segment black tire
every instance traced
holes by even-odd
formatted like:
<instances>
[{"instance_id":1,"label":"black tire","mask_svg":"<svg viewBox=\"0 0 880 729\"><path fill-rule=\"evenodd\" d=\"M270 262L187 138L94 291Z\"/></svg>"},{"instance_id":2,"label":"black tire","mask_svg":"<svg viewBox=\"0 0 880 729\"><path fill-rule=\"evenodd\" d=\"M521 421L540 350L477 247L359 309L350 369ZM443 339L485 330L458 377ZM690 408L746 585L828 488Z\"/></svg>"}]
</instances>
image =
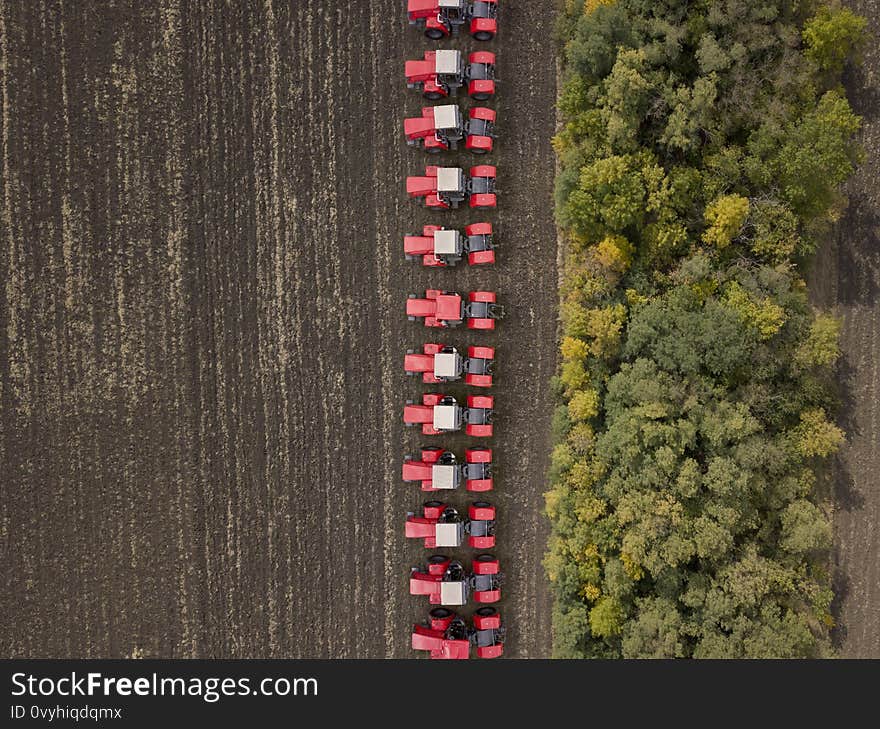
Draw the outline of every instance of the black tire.
<instances>
[{"instance_id":1,"label":"black tire","mask_svg":"<svg viewBox=\"0 0 880 729\"><path fill-rule=\"evenodd\" d=\"M491 98L490 94L483 92L477 92L472 95L471 98L478 101L487 101Z\"/></svg>"},{"instance_id":2,"label":"black tire","mask_svg":"<svg viewBox=\"0 0 880 729\"><path fill-rule=\"evenodd\" d=\"M477 508L491 508L491 504L489 502L483 501L475 501L477 502L473 502L473 506Z\"/></svg>"},{"instance_id":3,"label":"black tire","mask_svg":"<svg viewBox=\"0 0 880 729\"><path fill-rule=\"evenodd\" d=\"M494 556L490 554L481 554L476 557L474 561L483 562L488 562L490 561L495 562L496 560Z\"/></svg>"},{"instance_id":4,"label":"black tire","mask_svg":"<svg viewBox=\"0 0 880 729\"><path fill-rule=\"evenodd\" d=\"M478 31L473 34L473 39L480 41L487 41L492 40L493 36L492 32L484 31Z\"/></svg>"},{"instance_id":5,"label":"black tire","mask_svg":"<svg viewBox=\"0 0 880 729\"><path fill-rule=\"evenodd\" d=\"M428 559L428 564L439 564L444 562L448 559L445 555L441 555L437 554L438 555L431 555Z\"/></svg>"},{"instance_id":6,"label":"black tire","mask_svg":"<svg viewBox=\"0 0 880 729\"><path fill-rule=\"evenodd\" d=\"M443 151L441 148L435 147L425 147L425 152L429 154L438 154Z\"/></svg>"},{"instance_id":7,"label":"black tire","mask_svg":"<svg viewBox=\"0 0 880 729\"><path fill-rule=\"evenodd\" d=\"M434 507L438 507L443 505L442 502L435 500L430 500L425 502L424 503L424 507L430 508Z\"/></svg>"},{"instance_id":8,"label":"black tire","mask_svg":"<svg viewBox=\"0 0 880 729\"><path fill-rule=\"evenodd\" d=\"M481 154L485 154L490 150L488 150L481 148L474 148L470 150L472 154L483 155Z\"/></svg>"},{"instance_id":9,"label":"black tire","mask_svg":"<svg viewBox=\"0 0 880 729\"><path fill-rule=\"evenodd\" d=\"M444 619L452 616L453 612L446 608L439 607L429 610L429 617L433 619Z\"/></svg>"},{"instance_id":10,"label":"black tire","mask_svg":"<svg viewBox=\"0 0 880 729\"><path fill-rule=\"evenodd\" d=\"M444 96L439 92L434 91L428 92L427 91L423 93L424 98L429 100L434 101L440 100Z\"/></svg>"},{"instance_id":11,"label":"black tire","mask_svg":"<svg viewBox=\"0 0 880 729\"><path fill-rule=\"evenodd\" d=\"M431 40L440 40L444 38L446 34L438 28L427 28L425 32L426 37Z\"/></svg>"},{"instance_id":12,"label":"black tire","mask_svg":"<svg viewBox=\"0 0 880 729\"><path fill-rule=\"evenodd\" d=\"M492 607L483 607L476 610L476 615L480 616L485 617L491 616L497 614L497 610Z\"/></svg>"}]
</instances>

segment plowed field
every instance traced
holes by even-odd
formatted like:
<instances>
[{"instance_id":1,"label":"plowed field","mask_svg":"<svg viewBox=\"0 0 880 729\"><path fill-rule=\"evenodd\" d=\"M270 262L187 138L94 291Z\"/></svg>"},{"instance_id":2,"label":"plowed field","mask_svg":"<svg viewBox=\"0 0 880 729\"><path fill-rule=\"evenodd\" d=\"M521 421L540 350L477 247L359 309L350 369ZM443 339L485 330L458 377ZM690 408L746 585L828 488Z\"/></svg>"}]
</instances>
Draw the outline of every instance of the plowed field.
<instances>
[{"instance_id":1,"label":"plowed field","mask_svg":"<svg viewBox=\"0 0 880 729\"><path fill-rule=\"evenodd\" d=\"M547 382L555 367L556 249L551 214L554 50L549 4L506 0L500 37L489 46L498 52L500 140L491 161L499 167L499 264L492 270L429 271L403 261L401 235L428 222L471 223L476 215L429 213L405 199L403 180L425 161L402 141L401 118L417 114L422 101L403 84L403 60L421 55L428 42L403 22L403 2L345 0L30 2L0 0L0 103L2 107L0 186L0 562L1 653L10 657L409 657L409 624L428 607L406 593L408 569L425 551L403 541L403 518L422 496L399 479L401 459L421 442L401 425L402 403L425 389L402 375L403 352L432 336L403 315L406 294L431 286L496 289L508 315L495 334L450 334L459 346L481 340L498 346L496 450L500 556L506 577L502 610L509 628L508 656L546 656L549 651L549 596L540 564L546 536L541 509L550 412ZM476 47L466 37L444 46Z\"/></svg>"}]
</instances>

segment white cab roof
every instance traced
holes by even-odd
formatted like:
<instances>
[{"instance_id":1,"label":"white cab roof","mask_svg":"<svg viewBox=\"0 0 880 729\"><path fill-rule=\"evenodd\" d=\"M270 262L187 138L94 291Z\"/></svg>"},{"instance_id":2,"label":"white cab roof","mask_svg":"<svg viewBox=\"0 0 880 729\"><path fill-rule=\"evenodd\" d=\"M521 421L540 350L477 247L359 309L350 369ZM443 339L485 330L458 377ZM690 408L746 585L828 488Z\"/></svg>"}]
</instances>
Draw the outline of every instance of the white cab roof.
<instances>
[{"instance_id":1,"label":"white cab roof","mask_svg":"<svg viewBox=\"0 0 880 729\"><path fill-rule=\"evenodd\" d=\"M457 488L457 475L458 467L454 465L433 464L432 469L432 484L433 488L447 490Z\"/></svg>"},{"instance_id":2,"label":"white cab roof","mask_svg":"<svg viewBox=\"0 0 880 729\"><path fill-rule=\"evenodd\" d=\"M441 105L433 107L433 115L435 128L443 130L460 128L460 111L458 105Z\"/></svg>"},{"instance_id":3,"label":"white cab roof","mask_svg":"<svg viewBox=\"0 0 880 729\"><path fill-rule=\"evenodd\" d=\"M466 604L467 596L467 589L464 580L457 582L440 582L440 601L442 605L455 606L462 606Z\"/></svg>"},{"instance_id":4,"label":"white cab roof","mask_svg":"<svg viewBox=\"0 0 880 729\"><path fill-rule=\"evenodd\" d=\"M458 429L460 425L459 416L460 418L460 408L456 405L436 405L433 410L433 427L437 430L444 430L449 431Z\"/></svg>"},{"instance_id":5,"label":"white cab roof","mask_svg":"<svg viewBox=\"0 0 880 729\"><path fill-rule=\"evenodd\" d=\"M435 54L435 73L440 74L454 75L458 73L461 67L461 55L459 50L438 50Z\"/></svg>"},{"instance_id":6,"label":"white cab roof","mask_svg":"<svg viewBox=\"0 0 880 729\"><path fill-rule=\"evenodd\" d=\"M462 6L463 0L439 0L438 4L440 8L459 8Z\"/></svg>"},{"instance_id":7,"label":"white cab roof","mask_svg":"<svg viewBox=\"0 0 880 729\"><path fill-rule=\"evenodd\" d=\"M438 192L459 192L463 190L463 174L461 169L456 167L439 167L437 170L437 188Z\"/></svg>"},{"instance_id":8,"label":"white cab roof","mask_svg":"<svg viewBox=\"0 0 880 729\"><path fill-rule=\"evenodd\" d=\"M450 378L455 377L460 374L460 355L456 352L440 353L434 355L434 375L437 377L445 377Z\"/></svg>"},{"instance_id":9,"label":"white cab roof","mask_svg":"<svg viewBox=\"0 0 880 729\"><path fill-rule=\"evenodd\" d=\"M458 254L461 252L459 239L460 235L458 230L441 230L434 233L434 253L439 255L448 254Z\"/></svg>"},{"instance_id":10,"label":"white cab roof","mask_svg":"<svg viewBox=\"0 0 880 729\"><path fill-rule=\"evenodd\" d=\"M436 547L459 547L462 542L464 529L462 523L439 523L435 525L435 537Z\"/></svg>"}]
</instances>

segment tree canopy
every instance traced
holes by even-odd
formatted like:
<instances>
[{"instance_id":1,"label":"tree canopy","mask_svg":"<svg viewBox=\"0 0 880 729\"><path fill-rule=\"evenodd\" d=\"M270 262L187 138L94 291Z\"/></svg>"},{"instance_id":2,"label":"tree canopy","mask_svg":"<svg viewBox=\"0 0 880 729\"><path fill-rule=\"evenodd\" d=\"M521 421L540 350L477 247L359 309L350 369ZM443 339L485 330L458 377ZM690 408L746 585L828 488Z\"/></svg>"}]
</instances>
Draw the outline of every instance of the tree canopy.
<instances>
[{"instance_id":1,"label":"tree canopy","mask_svg":"<svg viewBox=\"0 0 880 729\"><path fill-rule=\"evenodd\" d=\"M561 162L556 193L558 222L565 232L566 252L561 298L562 362L555 389L561 402L554 416L554 449L545 504L553 528L545 565L555 592L554 651L558 657L791 657L827 654L831 591L825 566L831 536L827 510L815 488L817 470L845 438L833 421L835 401L830 379L838 353L836 319L811 309L799 270L845 204L839 189L861 157L853 139L860 121L839 89L838 73L864 41L864 20L826 4L804 14L804 5L780 0L568 1L560 29L565 73L558 104L564 123L553 143Z\"/></svg>"}]
</instances>

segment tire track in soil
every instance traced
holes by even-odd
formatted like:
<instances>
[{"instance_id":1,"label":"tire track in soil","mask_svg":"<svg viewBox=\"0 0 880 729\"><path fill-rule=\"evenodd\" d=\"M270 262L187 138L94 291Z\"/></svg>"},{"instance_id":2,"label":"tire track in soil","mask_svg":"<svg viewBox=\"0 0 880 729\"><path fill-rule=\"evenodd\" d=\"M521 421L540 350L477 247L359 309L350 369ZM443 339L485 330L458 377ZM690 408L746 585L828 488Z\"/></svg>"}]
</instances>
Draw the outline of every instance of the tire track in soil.
<instances>
[{"instance_id":1,"label":"tire track in soil","mask_svg":"<svg viewBox=\"0 0 880 729\"><path fill-rule=\"evenodd\" d=\"M404 399L421 391L400 372L403 351L431 337L402 315L406 294L438 283L438 276L402 261L400 236L435 217L405 200L403 179L425 161L403 143L399 120L422 104L402 83L403 61L429 47L385 2L369 1L369 33L343 0L247 3L181 0L17 3L0 0L0 101L2 105L2 166L0 170L0 534L2 638L5 656L410 657L407 625L427 607L406 594L407 568L425 555L402 537L403 515L421 496L398 480L401 458L420 444L399 422ZM442 272L449 288L496 288L510 312L495 335L452 334L457 344L488 341L498 346L498 504L510 656L541 656L549 653L549 596L540 565L547 533L541 511L550 411L547 382L555 367L556 271L551 205L554 80L552 22L544 7L508 0L496 49L499 55L499 213L493 216L504 242L495 270ZM458 212L445 220L462 226L476 217Z\"/></svg>"},{"instance_id":2,"label":"tire track in soil","mask_svg":"<svg viewBox=\"0 0 880 729\"><path fill-rule=\"evenodd\" d=\"M820 249L810 280L812 298L820 306L833 309L843 322L840 342L842 355L838 370L842 399L840 421L847 433L847 440L836 459L831 473L835 493L833 575L836 596L833 608L836 622L833 638L840 655L849 658L880 658L880 558L880 490L876 476L880 468L878 413L880 406L880 264L880 193L877 182L880 177L880 49L875 41L880 35L880 2L876 0L848 0L845 4L868 19L872 41L867 43L862 68L847 71L846 90L856 112L864 118L859 141L867 153L864 161L848 184L849 207L838 226L836 238Z\"/></svg>"}]
</instances>

